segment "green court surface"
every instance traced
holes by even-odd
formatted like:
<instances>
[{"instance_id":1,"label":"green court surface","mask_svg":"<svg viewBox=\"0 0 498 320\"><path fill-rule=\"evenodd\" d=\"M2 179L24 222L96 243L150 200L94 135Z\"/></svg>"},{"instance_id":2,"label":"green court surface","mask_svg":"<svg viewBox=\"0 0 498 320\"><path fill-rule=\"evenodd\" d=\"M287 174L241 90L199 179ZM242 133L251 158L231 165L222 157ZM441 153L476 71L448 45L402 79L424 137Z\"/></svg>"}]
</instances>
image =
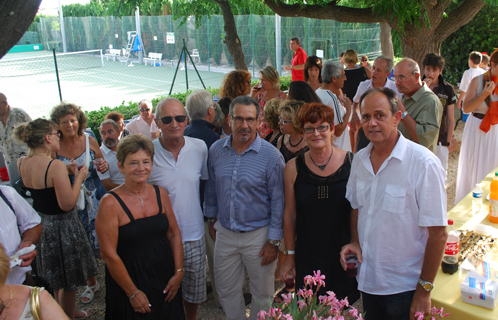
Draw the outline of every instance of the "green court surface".
<instances>
[{"instance_id":1,"label":"green court surface","mask_svg":"<svg viewBox=\"0 0 498 320\"><path fill-rule=\"evenodd\" d=\"M58 54L57 58L62 96L63 100L69 102L77 104L87 111L96 110L103 106L116 107L124 101L138 101L142 99L150 99L160 96L165 96L169 93L174 76L177 62L162 61L162 66L143 65L134 60L131 67L126 62L114 61L105 57L101 58L100 53L91 52L78 54ZM33 118L48 117L53 106L59 103L59 93L52 52L42 51L7 54L0 61L0 73L2 77L2 83L0 91L6 95L11 106L24 109ZM206 87L216 88L220 86L222 77L233 69L228 66L224 67L217 67L201 65L196 65L200 75ZM190 61L187 65L188 88L192 90L204 88ZM174 85L173 93L186 91L186 74L181 63Z\"/></svg>"}]
</instances>

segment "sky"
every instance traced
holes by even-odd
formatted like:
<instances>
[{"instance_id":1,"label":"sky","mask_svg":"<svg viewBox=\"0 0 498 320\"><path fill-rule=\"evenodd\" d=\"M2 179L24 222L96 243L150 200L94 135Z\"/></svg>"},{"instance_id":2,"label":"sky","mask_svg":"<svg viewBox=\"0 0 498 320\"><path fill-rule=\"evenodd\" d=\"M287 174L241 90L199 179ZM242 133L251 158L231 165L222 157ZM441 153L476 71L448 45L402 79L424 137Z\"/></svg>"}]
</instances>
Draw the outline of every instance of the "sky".
<instances>
[{"instance_id":1,"label":"sky","mask_svg":"<svg viewBox=\"0 0 498 320\"><path fill-rule=\"evenodd\" d=\"M42 1L39 8L39 13L49 14L54 15L58 15L59 0L42 0ZM90 2L90 0L60 0L61 4L61 5L65 5L75 3L79 3L84 4Z\"/></svg>"}]
</instances>

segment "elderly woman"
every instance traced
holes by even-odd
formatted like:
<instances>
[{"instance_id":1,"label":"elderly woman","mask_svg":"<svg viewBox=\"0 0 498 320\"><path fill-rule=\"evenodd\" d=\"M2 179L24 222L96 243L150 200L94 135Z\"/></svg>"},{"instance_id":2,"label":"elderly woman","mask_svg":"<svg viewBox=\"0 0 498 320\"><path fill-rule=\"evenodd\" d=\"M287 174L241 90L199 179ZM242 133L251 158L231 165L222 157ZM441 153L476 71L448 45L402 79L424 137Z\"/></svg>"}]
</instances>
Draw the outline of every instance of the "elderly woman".
<instances>
[{"instance_id":1,"label":"elderly woman","mask_svg":"<svg viewBox=\"0 0 498 320\"><path fill-rule=\"evenodd\" d=\"M60 145L58 126L51 121L43 119L37 119L31 122L22 124L14 128L14 137L19 141L26 144L30 150L29 155L18 160L18 169L24 184L31 193L33 200L33 207L40 215L42 219L42 233L38 244L39 254L37 260L38 271L51 285L55 292L55 298L66 313L72 319L85 317L86 313L79 311L75 313L76 291L78 287L86 284L88 278L93 277L98 273L96 262L90 243L78 214L76 206L80 192L80 188L88 173L88 169L85 165L80 169L75 169L74 183L71 187L66 166L61 160L52 159L51 155L59 151Z\"/></svg>"},{"instance_id":2,"label":"elderly woman","mask_svg":"<svg viewBox=\"0 0 498 320\"><path fill-rule=\"evenodd\" d=\"M221 98L225 97L229 97L233 99L239 96L251 94L251 80L252 76L248 71L244 70L234 70L226 75L223 80L218 95Z\"/></svg>"},{"instance_id":3,"label":"elderly woman","mask_svg":"<svg viewBox=\"0 0 498 320\"><path fill-rule=\"evenodd\" d=\"M280 131L279 120L280 122L279 115L279 111L281 100L277 99L271 99L265 104L264 111L265 115L264 116L264 120L267 127L272 131L264 139L269 142L277 148L278 139L283 135Z\"/></svg>"},{"instance_id":4,"label":"elderly woman","mask_svg":"<svg viewBox=\"0 0 498 320\"><path fill-rule=\"evenodd\" d=\"M25 320L34 319L30 315L38 311L42 319L67 320L67 316L64 312L51 296L51 295L42 288L33 288L22 285L6 285L5 282L10 271L10 260L5 251L4 247L0 243L0 316L4 319L14 319ZM39 290L39 308L34 310L33 311L29 293L34 290Z\"/></svg>"},{"instance_id":5,"label":"elderly woman","mask_svg":"<svg viewBox=\"0 0 498 320\"><path fill-rule=\"evenodd\" d=\"M356 51L352 49L345 51L343 59L345 63L345 68L347 80L344 83L344 88L343 86L342 91L349 99L353 99L356 94L360 82L367 80L371 77L371 72L369 69L362 66L357 67L356 65L358 62L358 55Z\"/></svg>"},{"instance_id":6,"label":"elderly woman","mask_svg":"<svg viewBox=\"0 0 498 320\"><path fill-rule=\"evenodd\" d=\"M317 95L314 89L307 83L303 81L294 81L290 83L288 93L287 99L292 100L298 100L303 101L306 103L317 102L321 103L321 99Z\"/></svg>"},{"instance_id":7,"label":"elderly woman","mask_svg":"<svg viewBox=\"0 0 498 320\"><path fill-rule=\"evenodd\" d=\"M120 139L130 134L130 132L126 129L125 128L124 121L124 117L121 113L113 111L106 114L104 121L109 119L113 120L118 124L119 130L119 137Z\"/></svg>"},{"instance_id":8,"label":"elderly woman","mask_svg":"<svg viewBox=\"0 0 498 320\"><path fill-rule=\"evenodd\" d=\"M89 176L85 179L83 187L86 194L84 204L84 208L79 210L79 215L96 256L99 257L99 246L95 231L95 219L101 197L106 193L106 189L98 177L97 170L104 174L110 167L105 160L98 144L94 138L88 136L88 148L89 152L87 157L87 141L85 131L87 122L87 118L81 108L73 104L67 103L62 103L52 109L51 116L51 120L59 126L60 137L60 148L55 154L56 158L67 164L70 177L76 168L88 164ZM94 297L94 292L100 289L100 285L95 278L90 278L85 291L80 298L83 303L88 303L92 301ZM99 162L95 161L97 158Z\"/></svg>"},{"instance_id":9,"label":"elderly woman","mask_svg":"<svg viewBox=\"0 0 498 320\"><path fill-rule=\"evenodd\" d=\"M304 287L303 277L317 270L321 271L326 277L327 286L320 288L319 295L325 295L325 291L332 291L341 299L348 297L349 303L353 303L360 297L355 277L349 277L342 267L340 261L340 252L342 247L350 242L350 216L352 209L349 202L345 197L346 187L350 172L353 154L336 148L331 145L334 137L334 111L326 105L318 103L305 104L298 116L299 127L304 132L305 138L309 147L309 151L289 161L286 165L284 173L285 197L284 224L284 239L287 250L286 255L281 267L281 279L295 279L296 288Z\"/></svg>"},{"instance_id":10,"label":"elderly woman","mask_svg":"<svg viewBox=\"0 0 498 320\"><path fill-rule=\"evenodd\" d=\"M137 134L125 137L118 146L116 155L120 172L125 176L125 183L102 198L96 222L96 228L101 248L101 254L106 264L106 319L185 319L180 285L183 277L183 249L180 231L176 221L168 194L163 188L151 185L146 182L151 172L154 153L154 146L150 139Z\"/></svg>"},{"instance_id":11,"label":"elderly woman","mask_svg":"<svg viewBox=\"0 0 498 320\"><path fill-rule=\"evenodd\" d=\"M308 147L302 131L299 126L298 115L302 107L305 103L303 101L287 100L281 103L279 110L280 116L279 120L280 132L284 135L278 139L277 145L277 149L279 149L283 156L286 163L293 158L308 151Z\"/></svg>"},{"instance_id":12,"label":"elderly woman","mask_svg":"<svg viewBox=\"0 0 498 320\"><path fill-rule=\"evenodd\" d=\"M322 79L321 75L322 63L321 59L316 56L309 56L305 62L304 71L304 80L315 90L319 88L322 84Z\"/></svg>"},{"instance_id":13,"label":"elderly woman","mask_svg":"<svg viewBox=\"0 0 498 320\"><path fill-rule=\"evenodd\" d=\"M490 69L483 74L473 78L466 93L463 105L463 112L472 114L467 121L463 133L457 176L455 204L465 197L474 187L478 183L488 174L498 166L498 127L497 123L498 105L498 95L493 78L498 77L498 48L490 55Z\"/></svg>"},{"instance_id":14,"label":"elderly woman","mask_svg":"<svg viewBox=\"0 0 498 320\"><path fill-rule=\"evenodd\" d=\"M260 71L260 83L255 85L252 91L252 96L258 103L260 107L259 118L258 116L259 132L261 138L265 138L271 131L271 129L267 128L266 124L264 120L264 107L267 101L274 99L286 99L287 95L280 89L279 75L277 70L273 66L268 66Z\"/></svg>"}]
</instances>

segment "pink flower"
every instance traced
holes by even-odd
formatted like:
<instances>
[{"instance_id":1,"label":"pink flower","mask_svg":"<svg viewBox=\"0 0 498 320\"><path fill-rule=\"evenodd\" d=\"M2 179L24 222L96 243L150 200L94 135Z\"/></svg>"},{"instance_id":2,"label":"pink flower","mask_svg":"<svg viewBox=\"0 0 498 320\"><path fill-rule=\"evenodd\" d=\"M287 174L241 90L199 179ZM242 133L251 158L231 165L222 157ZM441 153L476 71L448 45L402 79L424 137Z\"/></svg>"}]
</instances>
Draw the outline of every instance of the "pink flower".
<instances>
[{"instance_id":1,"label":"pink flower","mask_svg":"<svg viewBox=\"0 0 498 320\"><path fill-rule=\"evenodd\" d=\"M288 314L289 315L283 315L283 319L288 320L293 320L293 319L292 315Z\"/></svg>"},{"instance_id":2,"label":"pink flower","mask_svg":"<svg viewBox=\"0 0 498 320\"><path fill-rule=\"evenodd\" d=\"M264 310L262 310L258 313L257 317L258 316L257 320L265 320L265 317L269 314Z\"/></svg>"},{"instance_id":3,"label":"pink flower","mask_svg":"<svg viewBox=\"0 0 498 320\"><path fill-rule=\"evenodd\" d=\"M297 303L300 311L302 311L302 310L306 305L306 304L303 300L299 300Z\"/></svg>"},{"instance_id":4,"label":"pink flower","mask_svg":"<svg viewBox=\"0 0 498 320\"><path fill-rule=\"evenodd\" d=\"M434 315L432 316L436 315L437 310L435 306L434 305L431 309L431 315Z\"/></svg>"},{"instance_id":5,"label":"pink flower","mask_svg":"<svg viewBox=\"0 0 498 320\"><path fill-rule=\"evenodd\" d=\"M280 295L284 298L284 304L289 304L292 300L292 293L288 293L287 295L285 294Z\"/></svg>"},{"instance_id":6,"label":"pink flower","mask_svg":"<svg viewBox=\"0 0 498 320\"><path fill-rule=\"evenodd\" d=\"M313 312L312 320L319 320L319 319L317 315L315 309Z\"/></svg>"},{"instance_id":7,"label":"pink flower","mask_svg":"<svg viewBox=\"0 0 498 320\"><path fill-rule=\"evenodd\" d=\"M325 282L322 280L325 280L325 275L321 275L321 271L319 269L317 272L313 271L314 273L314 277L312 277L314 285L317 285L318 282L318 285L325 286Z\"/></svg>"},{"instance_id":8,"label":"pink flower","mask_svg":"<svg viewBox=\"0 0 498 320\"><path fill-rule=\"evenodd\" d=\"M308 275L304 277L304 281L305 285L311 285L312 282L313 284L313 277L310 275Z\"/></svg>"},{"instance_id":9,"label":"pink flower","mask_svg":"<svg viewBox=\"0 0 498 320\"><path fill-rule=\"evenodd\" d=\"M305 298L305 295L307 291L304 289L300 289L297 294L302 297Z\"/></svg>"},{"instance_id":10,"label":"pink flower","mask_svg":"<svg viewBox=\"0 0 498 320\"><path fill-rule=\"evenodd\" d=\"M357 319L359 320L363 320L362 314L359 314Z\"/></svg>"},{"instance_id":11,"label":"pink flower","mask_svg":"<svg viewBox=\"0 0 498 320\"><path fill-rule=\"evenodd\" d=\"M416 312L415 315L416 319L419 320L424 320L425 316L423 312Z\"/></svg>"},{"instance_id":12,"label":"pink flower","mask_svg":"<svg viewBox=\"0 0 498 320\"><path fill-rule=\"evenodd\" d=\"M358 310L356 308L352 307L349 311L349 315L354 317L358 317Z\"/></svg>"},{"instance_id":13,"label":"pink flower","mask_svg":"<svg viewBox=\"0 0 498 320\"><path fill-rule=\"evenodd\" d=\"M344 298L344 299L340 301L341 309L343 309L345 307L349 307L349 303L347 297Z\"/></svg>"}]
</instances>

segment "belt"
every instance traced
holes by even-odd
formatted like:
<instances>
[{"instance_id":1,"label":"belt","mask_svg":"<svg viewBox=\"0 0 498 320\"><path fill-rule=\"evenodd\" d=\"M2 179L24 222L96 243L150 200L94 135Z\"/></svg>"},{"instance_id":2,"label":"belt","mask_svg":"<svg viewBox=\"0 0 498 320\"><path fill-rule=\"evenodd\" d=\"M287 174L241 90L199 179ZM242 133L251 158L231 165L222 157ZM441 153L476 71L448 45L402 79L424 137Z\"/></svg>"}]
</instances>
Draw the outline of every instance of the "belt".
<instances>
[{"instance_id":1,"label":"belt","mask_svg":"<svg viewBox=\"0 0 498 320\"><path fill-rule=\"evenodd\" d=\"M439 145L444 146L450 146L450 143L448 142L439 142Z\"/></svg>"},{"instance_id":2,"label":"belt","mask_svg":"<svg viewBox=\"0 0 498 320\"><path fill-rule=\"evenodd\" d=\"M485 114L475 113L473 111L472 115L477 118L481 120L484 118Z\"/></svg>"}]
</instances>

